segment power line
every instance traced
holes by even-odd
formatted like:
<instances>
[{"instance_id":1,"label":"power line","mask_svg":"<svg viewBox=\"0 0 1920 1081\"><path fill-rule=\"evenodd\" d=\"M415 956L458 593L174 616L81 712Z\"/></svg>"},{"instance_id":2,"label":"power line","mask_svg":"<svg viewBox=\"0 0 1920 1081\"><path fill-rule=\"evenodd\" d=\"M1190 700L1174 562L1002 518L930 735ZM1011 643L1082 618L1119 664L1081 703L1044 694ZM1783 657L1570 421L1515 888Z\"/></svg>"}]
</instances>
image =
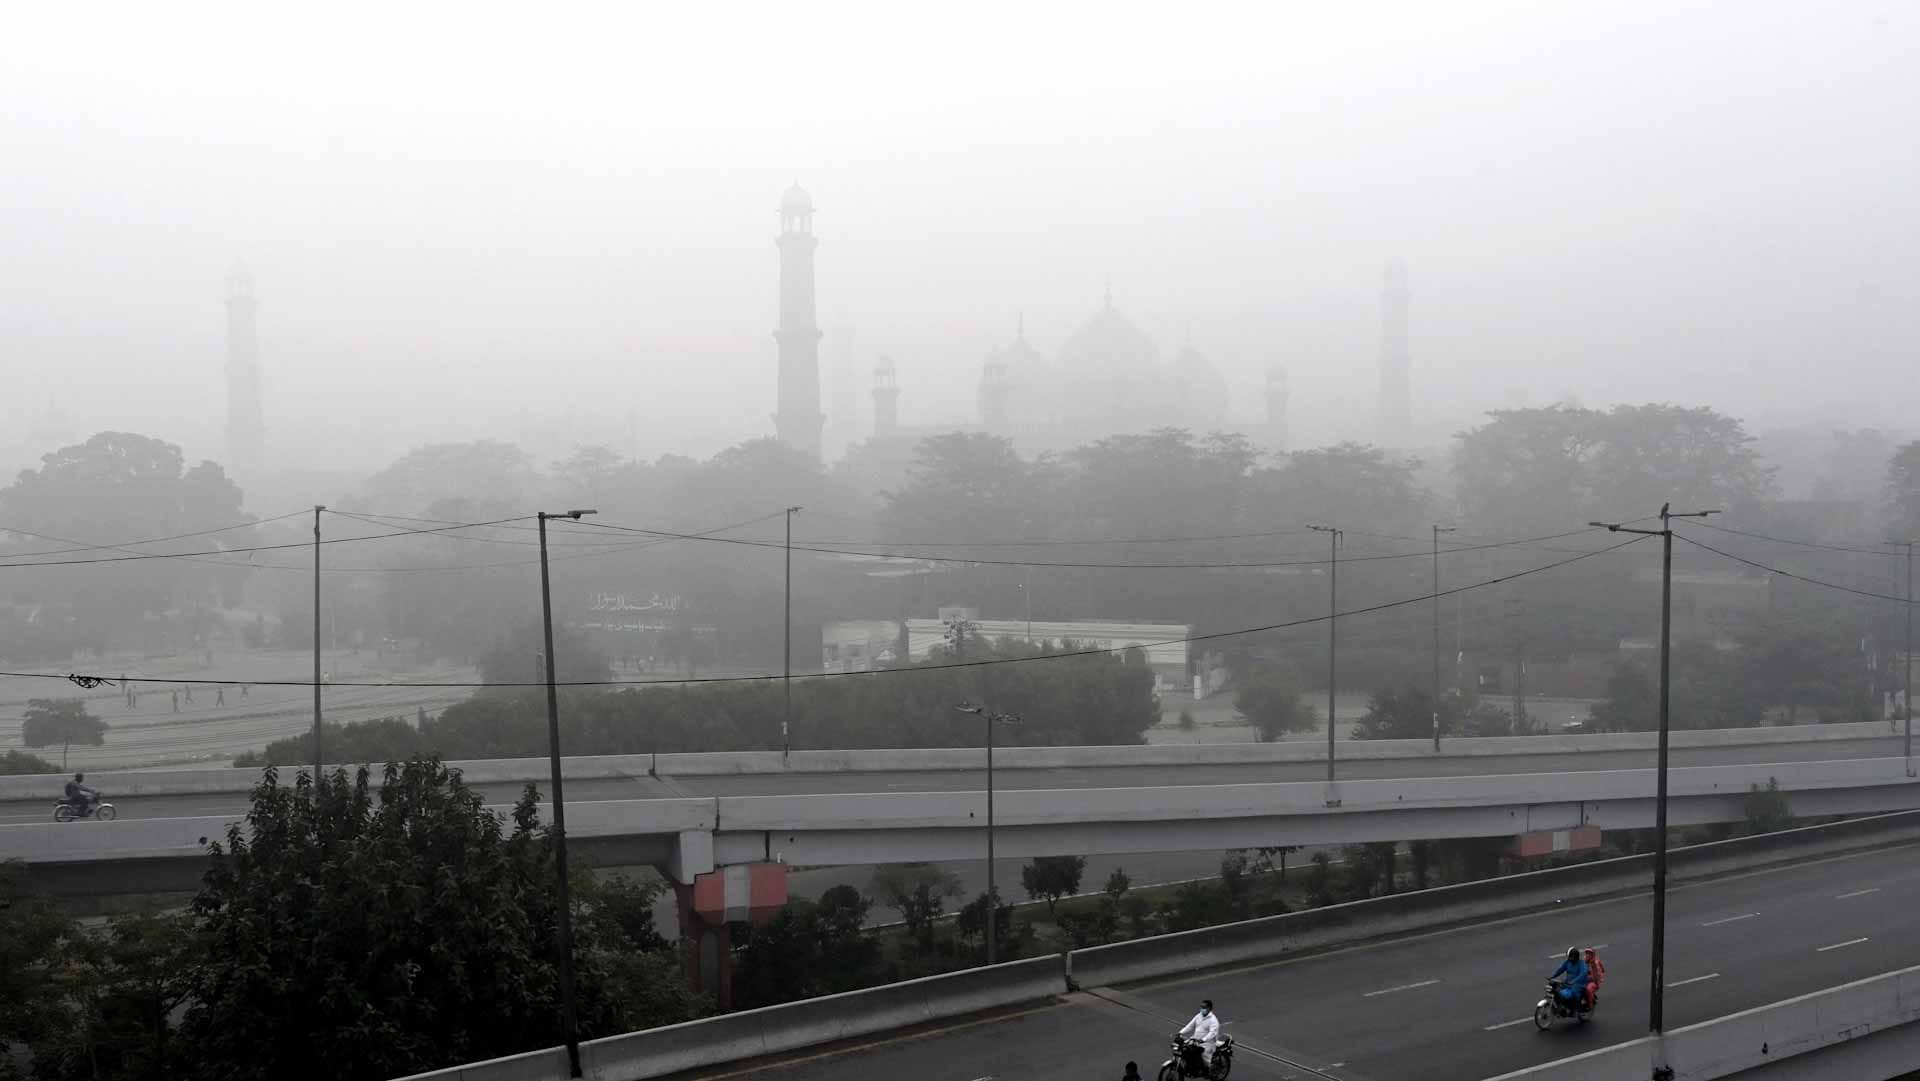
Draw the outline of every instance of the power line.
<instances>
[{"instance_id":1,"label":"power line","mask_svg":"<svg viewBox=\"0 0 1920 1081\"><path fill-rule=\"evenodd\" d=\"M1679 538L1696 547L1742 564L1787 578L1860 596L1903 604L1909 603L1908 598L1863 590L1794 573L1720 550L1681 534L1675 533Z\"/></svg>"},{"instance_id":2,"label":"power line","mask_svg":"<svg viewBox=\"0 0 1920 1081\"><path fill-rule=\"evenodd\" d=\"M1202 563L1166 563L1132 562L1098 563L1057 561L989 560L952 556L937 556L906 553L860 551L795 544L794 550L830 555L863 557L876 559L991 566L1039 567L1082 569L1166 569L1170 570L1253 569L1325 565L1331 561L1325 559ZM705 539L720 543L763 548L785 549L781 543L743 538L702 537L607 523L582 521L595 528L681 539ZM1454 548L1454 552L1521 546L1595 532L1586 528L1539 537ZM1404 559L1422 557L1427 553L1414 552L1381 555L1348 557L1343 563Z\"/></svg>"},{"instance_id":3,"label":"power line","mask_svg":"<svg viewBox=\"0 0 1920 1081\"><path fill-rule=\"evenodd\" d=\"M311 548L315 542L307 541L226 549L217 549L178 553L140 553L92 559L59 560L0 564L0 570L13 568L78 565L140 561L154 559L190 559L207 556L228 556L278 550ZM342 544L404 536L420 532L435 532L431 530L409 531L349 537L330 538L317 542L323 544ZM466 523L444 527L446 529L477 528L527 520L525 515L491 522ZM112 546L101 546L113 551Z\"/></svg>"},{"instance_id":4,"label":"power line","mask_svg":"<svg viewBox=\"0 0 1920 1081\"><path fill-rule=\"evenodd\" d=\"M1782 538L1716 525L1702 521L1693 524L1717 531L1780 544L1831 551L1888 556L1897 554L1886 548L1870 548L1805 541Z\"/></svg>"},{"instance_id":5,"label":"power line","mask_svg":"<svg viewBox=\"0 0 1920 1081\"><path fill-rule=\"evenodd\" d=\"M19 528L0 526L0 533L13 533L70 545L75 547L0 554L0 559L10 560L83 551L116 550L127 551L140 546L210 535L274 523L306 513L304 510L273 517L162 537L123 541L116 544L96 544ZM159 555L163 553L135 553Z\"/></svg>"},{"instance_id":6,"label":"power line","mask_svg":"<svg viewBox=\"0 0 1920 1081\"><path fill-rule=\"evenodd\" d=\"M1442 598L1519 579L1623 549L1645 538L1636 537L1616 544L1543 565L1444 590L1353 609L1265 625L1134 644L1125 648L1151 649L1290 629L1336 619L1370 614ZM1115 653L1115 649L1103 648L896 668L879 669L868 672L824 672L805 676L809 679L842 678L1049 661ZM569 681L552 684L567 687L631 687L762 682L779 681L781 675L766 675L640 680ZM548 683L390 682L335 681L325 685L330 687L431 688L521 688L546 687ZM125 682L207 685L231 685L312 687L312 681L274 680L157 679L125 676ZM120 683L120 677L86 676L75 674L0 671L0 677Z\"/></svg>"}]
</instances>

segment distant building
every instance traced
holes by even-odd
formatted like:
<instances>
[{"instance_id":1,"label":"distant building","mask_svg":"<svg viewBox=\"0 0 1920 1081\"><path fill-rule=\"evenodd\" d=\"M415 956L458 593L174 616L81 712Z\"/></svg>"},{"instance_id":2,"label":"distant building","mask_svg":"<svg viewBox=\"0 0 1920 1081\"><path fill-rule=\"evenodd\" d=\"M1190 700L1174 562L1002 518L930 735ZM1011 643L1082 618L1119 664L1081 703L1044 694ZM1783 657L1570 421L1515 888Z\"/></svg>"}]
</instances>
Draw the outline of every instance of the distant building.
<instances>
[{"instance_id":1,"label":"distant building","mask_svg":"<svg viewBox=\"0 0 1920 1081\"><path fill-rule=\"evenodd\" d=\"M1189 691L1192 685L1187 641L1192 628L1179 624L1145 624L1121 621L1042 621L974 619L970 610L942 609L943 618L928 619L839 621L822 625L822 671L857 672L886 667L900 659L924 662L933 648L946 642L953 620L966 617L976 633L986 640L1012 639L1042 643L1076 642L1081 648L1121 651L1134 646L1142 648L1160 691Z\"/></svg>"}]
</instances>

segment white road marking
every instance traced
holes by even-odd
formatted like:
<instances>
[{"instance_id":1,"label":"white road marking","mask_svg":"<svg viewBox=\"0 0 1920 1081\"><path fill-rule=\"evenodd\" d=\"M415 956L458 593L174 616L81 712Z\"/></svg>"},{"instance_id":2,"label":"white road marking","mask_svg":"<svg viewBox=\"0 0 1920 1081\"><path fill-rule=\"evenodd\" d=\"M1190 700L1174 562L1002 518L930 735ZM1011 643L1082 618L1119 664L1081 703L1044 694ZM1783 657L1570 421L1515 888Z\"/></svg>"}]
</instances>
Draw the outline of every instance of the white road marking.
<instances>
[{"instance_id":1,"label":"white road marking","mask_svg":"<svg viewBox=\"0 0 1920 1081\"><path fill-rule=\"evenodd\" d=\"M1711 927L1757 917L1759 914L1757 911L1744 914L1705 922L1699 926L1706 927Z\"/></svg>"},{"instance_id":2,"label":"white road marking","mask_svg":"<svg viewBox=\"0 0 1920 1081\"><path fill-rule=\"evenodd\" d=\"M1372 997L1433 985L1439 983L1440 979L1432 979L1424 981L1392 987L1362 994L1364 997Z\"/></svg>"},{"instance_id":3,"label":"white road marking","mask_svg":"<svg viewBox=\"0 0 1920 1081\"><path fill-rule=\"evenodd\" d=\"M1818 948L1815 952L1825 952L1869 941L1867 937L1858 938Z\"/></svg>"},{"instance_id":4,"label":"white road marking","mask_svg":"<svg viewBox=\"0 0 1920 1081\"><path fill-rule=\"evenodd\" d=\"M1835 899L1846 899L1879 892L1881 888L1875 886L1874 888L1864 889L1838 895Z\"/></svg>"},{"instance_id":5,"label":"white road marking","mask_svg":"<svg viewBox=\"0 0 1920 1081\"><path fill-rule=\"evenodd\" d=\"M1484 1027L1483 1031L1493 1031L1523 1024L1533 1021L1533 1017L1523 1017L1523 1018Z\"/></svg>"},{"instance_id":6,"label":"white road marking","mask_svg":"<svg viewBox=\"0 0 1920 1081\"><path fill-rule=\"evenodd\" d=\"M1721 975L1718 972L1669 983L1665 986L1670 989L1717 978Z\"/></svg>"}]
</instances>

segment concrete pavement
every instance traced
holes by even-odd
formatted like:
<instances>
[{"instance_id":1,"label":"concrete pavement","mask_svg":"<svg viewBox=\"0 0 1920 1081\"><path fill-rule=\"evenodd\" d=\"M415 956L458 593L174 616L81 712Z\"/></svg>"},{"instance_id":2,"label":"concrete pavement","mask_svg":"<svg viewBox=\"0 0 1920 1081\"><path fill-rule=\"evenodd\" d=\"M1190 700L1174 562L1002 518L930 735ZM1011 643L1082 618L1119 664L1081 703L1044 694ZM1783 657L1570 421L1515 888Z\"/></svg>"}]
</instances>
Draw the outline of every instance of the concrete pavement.
<instances>
[{"instance_id":1,"label":"concrete pavement","mask_svg":"<svg viewBox=\"0 0 1920 1081\"><path fill-rule=\"evenodd\" d=\"M1211 997L1243 1048L1233 1076L1257 1078L1340 1078L1346 1081L1470 1081L1635 1038L1646 1032L1651 899L1643 895L1594 903L1239 969L1200 973L1118 990L1119 995L1078 994L1056 1004L830 1048L786 1059L682 1077L838 1081L879 1076L910 1076L924 1081L1117 1076L1129 1057L1150 1077L1166 1050L1166 1035L1190 1016L1199 997ZM1674 1028L1902 967L1920 961L1920 847L1907 845L1675 887L1668 903L1666 1026ZM1598 1017L1591 1025L1536 1032L1530 1014L1546 976L1569 945L1599 945L1609 972Z\"/></svg>"}]
</instances>

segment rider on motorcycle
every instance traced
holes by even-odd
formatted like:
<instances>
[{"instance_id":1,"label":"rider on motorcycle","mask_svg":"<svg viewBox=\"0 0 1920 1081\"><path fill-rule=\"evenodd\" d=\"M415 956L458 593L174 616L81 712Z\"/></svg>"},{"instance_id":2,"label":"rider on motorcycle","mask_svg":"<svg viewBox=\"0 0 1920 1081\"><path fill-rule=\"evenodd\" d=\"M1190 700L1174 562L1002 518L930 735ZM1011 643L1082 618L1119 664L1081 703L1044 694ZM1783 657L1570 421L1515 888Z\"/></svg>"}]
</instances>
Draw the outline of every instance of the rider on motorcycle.
<instances>
[{"instance_id":1,"label":"rider on motorcycle","mask_svg":"<svg viewBox=\"0 0 1920 1081\"><path fill-rule=\"evenodd\" d=\"M1202 1070L1211 1069L1212 1057L1217 1046L1220 1024L1217 1017L1213 1012L1213 1002L1209 999L1203 1000L1199 1012L1176 1034L1182 1038L1191 1038L1200 1044Z\"/></svg>"},{"instance_id":2,"label":"rider on motorcycle","mask_svg":"<svg viewBox=\"0 0 1920 1081\"><path fill-rule=\"evenodd\" d=\"M1587 1007L1592 1010L1597 1004L1597 991L1604 981L1605 971L1604 965L1599 958L1595 948L1589 947L1583 950L1583 958L1587 971L1586 993L1587 997Z\"/></svg>"},{"instance_id":3,"label":"rider on motorcycle","mask_svg":"<svg viewBox=\"0 0 1920 1081\"><path fill-rule=\"evenodd\" d=\"M89 812L91 805L98 800L98 791L84 784L84 773L76 772L73 779L65 784L64 791L67 802L74 807L81 817L85 817Z\"/></svg>"},{"instance_id":4,"label":"rider on motorcycle","mask_svg":"<svg viewBox=\"0 0 1920 1081\"><path fill-rule=\"evenodd\" d=\"M1578 947L1569 947L1566 958L1548 979L1556 985L1556 994L1568 1007L1574 1007L1584 999L1589 974ZM1566 981L1561 982L1563 975Z\"/></svg>"}]
</instances>

